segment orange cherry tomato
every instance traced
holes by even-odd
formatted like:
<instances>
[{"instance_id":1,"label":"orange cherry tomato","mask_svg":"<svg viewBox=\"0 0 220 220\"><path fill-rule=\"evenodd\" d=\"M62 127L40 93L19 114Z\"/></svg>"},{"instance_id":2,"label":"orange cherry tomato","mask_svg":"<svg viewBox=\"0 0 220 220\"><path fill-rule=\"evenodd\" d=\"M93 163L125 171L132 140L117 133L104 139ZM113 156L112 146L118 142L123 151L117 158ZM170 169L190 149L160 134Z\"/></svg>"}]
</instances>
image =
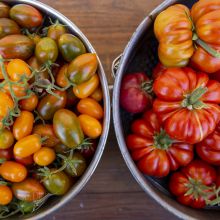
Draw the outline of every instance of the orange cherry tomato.
<instances>
[{"instance_id":1,"label":"orange cherry tomato","mask_svg":"<svg viewBox=\"0 0 220 220\"><path fill-rule=\"evenodd\" d=\"M33 154L38 151L41 147L42 145L41 141L41 137L39 135L33 134L34 135L30 135L20 140L15 144L14 149L14 156L17 157L24 158L29 156Z\"/></svg>"},{"instance_id":2,"label":"orange cherry tomato","mask_svg":"<svg viewBox=\"0 0 220 220\"><path fill-rule=\"evenodd\" d=\"M77 110L82 114L86 114L99 120L100 119L102 119L104 114L102 107L98 102L91 98L84 98L86 99L81 99L78 104L77 106Z\"/></svg>"},{"instance_id":3,"label":"orange cherry tomato","mask_svg":"<svg viewBox=\"0 0 220 220\"><path fill-rule=\"evenodd\" d=\"M102 88L100 87L98 87L95 91L90 97L97 101L98 102L99 102L103 99L103 95Z\"/></svg>"},{"instance_id":4,"label":"orange cherry tomato","mask_svg":"<svg viewBox=\"0 0 220 220\"><path fill-rule=\"evenodd\" d=\"M85 114L83 114L78 117L80 122L81 127L85 135L86 135L91 138L95 139L97 138L101 135L102 131L102 126L100 122L96 119L95 118Z\"/></svg>"},{"instance_id":5,"label":"orange cherry tomato","mask_svg":"<svg viewBox=\"0 0 220 220\"><path fill-rule=\"evenodd\" d=\"M27 176L27 169L22 165L16 162L10 161L5 161L0 167L0 175L6 180L12 182L22 182Z\"/></svg>"},{"instance_id":6,"label":"orange cherry tomato","mask_svg":"<svg viewBox=\"0 0 220 220\"><path fill-rule=\"evenodd\" d=\"M1 129L0 132L0 149L8 149L13 145L14 141L14 137L11 131L7 129Z\"/></svg>"},{"instance_id":7,"label":"orange cherry tomato","mask_svg":"<svg viewBox=\"0 0 220 220\"><path fill-rule=\"evenodd\" d=\"M4 78L2 71L1 65L0 67L0 80L3 80ZM4 62L4 66L6 73L7 71L7 67L8 63L6 62Z\"/></svg>"},{"instance_id":8,"label":"orange cherry tomato","mask_svg":"<svg viewBox=\"0 0 220 220\"><path fill-rule=\"evenodd\" d=\"M0 92L0 117L5 117L8 113L8 112L14 108L14 103L10 96L1 91Z\"/></svg>"},{"instance_id":9,"label":"orange cherry tomato","mask_svg":"<svg viewBox=\"0 0 220 220\"><path fill-rule=\"evenodd\" d=\"M31 112L25 111L21 111L20 116L17 118L16 119L13 125L13 133L16 140L19 140L31 134L33 128L34 120L34 116Z\"/></svg>"},{"instance_id":10,"label":"orange cherry tomato","mask_svg":"<svg viewBox=\"0 0 220 220\"><path fill-rule=\"evenodd\" d=\"M66 64L62 66L58 73L56 77L56 81L57 85L64 88L68 86L69 84L68 80L67 75L68 64Z\"/></svg>"},{"instance_id":11,"label":"orange cherry tomato","mask_svg":"<svg viewBox=\"0 0 220 220\"><path fill-rule=\"evenodd\" d=\"M55 160L56 156L55 151L53 149L45 147L42 147L40 150L35 153L33 159L34 157L34 161L37 165L42 166L47 166L49 165Z\"/></svg>"},{"instance_id":12,"label":"orange cherry tomato","mask_svg":"<svg viewBox=\"0 0 220 220\"><path fill-rule=\"evenodd\" d=\"M30 111L30 112L35 110L38 104L38 99L37 95L33 93L28 99L24 99L20 101L20 106L22 110Z\"/></svg>"},{"instance_id":13,"label":"orange cherry tomato","mask_svg":"<svg viewBox=\"0 0 220 220\"><path fill-rule=\"evenodd\" d=\"M11 80L15 81L19 81L23 75L24 76L27 77L27 78L31 76L31 71L27 63L24 61L20 59L14 59L10 61L7 66L7 70L8 74L11 79Z\"/></svg>"},{"instance_id":14,"label":"orange cherry tomato","mask_svg":"<svg viewBox=\"0 0 220 220\"><path fill-rule=\"evenodd\" d=\"M23 158L18 157L16 156L14 157L15 161L25 166L28 166L34 164L33 156L31 154L30 156Z\"/></svg>"},{"instance_id":15,"label":"orange cherry tomato","mask_svg":"<svg viewBox=\"0 0 220 220\"><path fill-rule=\"evenodd\" d=\"M21 97L23 97L27 95L27 93L28 85L22 85L24 86L16 85L12 85L12 89L15 95L20 98ZM11 95L10 91L10 87L9 87L8 83L6 83L3 88L2 90L6 91L4 92L6 93L10 96Z\"/></svg>"},{"instance_id":16,"label":"orange cherry tomato","mask_svg":"<svg viewBox=\"0 0 220 220\"><path fill-rule=\"evenodd\" d=\"M13 199L13 195L11 190L8 186L4 185L0 185L0 205L4 206L9 204L12 200Z\"/></svg>"},{"instance_id":17,"label":"orange cherry tomato","mask_svg":"<svg viewBox=\"0 0 220 220\"><path fill-rule=\"evenodd\" d=\"M75 95L77 97L81 99L86 98L93 94L94 91L98 88L99 84L99 78L97 74L95 74L95 75L91 77L91 79L83 83L78 85L73 88L73 92Z\"/></svg>"}]
</instances>

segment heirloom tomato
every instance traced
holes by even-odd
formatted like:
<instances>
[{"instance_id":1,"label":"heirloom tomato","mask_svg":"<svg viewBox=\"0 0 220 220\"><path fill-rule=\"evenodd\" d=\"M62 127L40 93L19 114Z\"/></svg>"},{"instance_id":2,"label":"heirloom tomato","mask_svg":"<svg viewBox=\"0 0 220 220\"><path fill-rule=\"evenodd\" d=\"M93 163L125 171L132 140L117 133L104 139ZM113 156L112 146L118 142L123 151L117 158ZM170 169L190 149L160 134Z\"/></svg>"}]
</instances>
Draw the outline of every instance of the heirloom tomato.
<instances>
[{"instance_id":1,"label":"heirloom tomato","mask_svg":"<svg viewBox=\"0 0 220 220\"><path fill-rule=\"evenodd\" d=\"M167 133L171 138L193 144L197 143L201 141L213 132L220 119L220 108L218 104L220 104L220 83L209 79L208 75L204 73L197 73L189 68L169 68L155 80L153 88L157 98L154 102L154 110L158 115L165 125L164 127Z\"/></svg>"},{"instance_id":2,"label":"heirloom tomato","mask_svg":"<svg viewBox=\"0 0 220 220\"><path fill-rule=\"evenodd\" d=\"M157 177L163 177L168 175L172 171L177 170L180 166L185 166L191 162L194 156L193 149L193 145L173 140L169 136L163 129L161 122L158 119L156 114L152 110L145 112L143 118L134 121L131 126L132 134L128 135L126 141L128 147L131 152L131 156L137 163L139 169L145 174Z\"/></svg>"},{"instance_id":3,"label":"heirloom tomato","mask_svg":"<svg viewBox=\"0 0 220 220\"><path fill-rule=\"evenodd\" d=\"M0 18L5 18L9 17L9 15L10 7L4 3L2 2L0 2Z\"/></svg>"},{"instance_id":4,"label":"heirloom tomato","mask_svg":"<svg viewBox=\"0 0 220 220\"><path fill-rule=\"evenodd\" d=\"M14 141L14 137L11 131L7 129L1 129L0 132L0 149L7 149L11 147L13 145Z\"/></svg>"},{"instance_id":5,"label":"heirloom tomato","mask_svg":"<svg viewBox=\"0 0 220 220\"><path fill-rule=\"evenodd\" d=\"M62 66L59 71L56 77L56 81L57 85L63 88L67 87L69 84L68 77L67 79L67 74L68 64L66 64Z\"/></svg>"},{"instance_id":6,"label":"heirloom tomato","mask_svg":"<svg viewBox=\"0 0 220 220\"><path fill-rule=\"evenodd\" d=\"M30 112L35 110L38 104L38 98L36 94L32 93L30 97L26 99L21 100L19 103L22 110L30 111Z\"/></svg>"},{"instance_id":7,"label":"heirloom tomato","mask_svg":"<svg viewBox=\"0 0 220 220\"><path fill-rule=\"evenodd\" d=\"M166 67L162 64L159 62L153 70L153 74L152 77L154 80L158 78L166 69Z\"/></svg>"},{"instance_id":8,"label":"heirloom tomato","mask_svg":"<svg viewBox=\"0 0 220 220\"><path fill-rule=\"evenodd\" d=\"M47 38L48 37L52 39L57 42L58 42L59 38L64 34L68 31L67 30L65 26L65 25L60 24L58 21L56 23L51 25L52 26L49 26L47 34Z\"/></svg>"},{"instance_id":9,"label":"heirloom tomato","mask_svg":"<svg viewBox=\"0 0 220 220\"><path fill-rule=\"evenodd\" d=\"M0 18L0 38L4 37L8 35L16 34L20 34L20 29L16 22L13 21L13 20L6 18Z\"/></svg>"},{"instance_id":10,"label":"heirloom tomato","mask_svg":"<svg viewBox=\"0 0 220 220\"><path fill-rule=\"evenodd\" d=\"M1 191L0 196L0 205L3 206L7 205L12 201L13 197L12 191L11 190L8 186L4 185L1 185L0 183L0 193Z\"/></svg>"},{"instance_id":11,"label":"heirloom tomato","mask_svg":"<svg viewBox=\"0 0 220 220\"><path fill-rule=\"evenodd\" d=\"M120 103L123 108L127 111L131 113L140 113L152 107L152 94L151 96L152 88L151 82L149 79L146 75L146 74L142 72L143 73L138 73L128 74L124 77L122 82L120 96Z\"/></svg>"}]
</instances>

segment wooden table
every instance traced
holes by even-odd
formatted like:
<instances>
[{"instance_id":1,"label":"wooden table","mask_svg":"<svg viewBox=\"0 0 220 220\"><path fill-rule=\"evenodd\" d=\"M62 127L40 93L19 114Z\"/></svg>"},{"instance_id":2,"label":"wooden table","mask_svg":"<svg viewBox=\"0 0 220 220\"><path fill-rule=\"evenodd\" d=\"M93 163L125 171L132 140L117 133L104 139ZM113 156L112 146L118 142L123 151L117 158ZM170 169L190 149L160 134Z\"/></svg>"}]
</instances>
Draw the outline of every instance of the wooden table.
<instances>
[{"instance_id":1,"label":"wooden table","mask_svg":"<svg viewBox=\"0 0 220 220\"><path fill-rule=\"evenodd\" d=\"M98 167L91 179L81 193L64 207L59 210L55 213L47 218L47 220L63 220L67 219L82 220L108 220L113 219L122 220L133 219L137 220L148 219L152 220L173 219L177 218L164 209L147 195L142 190L132 176L125 164L120 153L114 132L113 126L111 126L109 137L104 154ZM42 0L42 1L58 10L75 23L83 32L88 38L95 48L100 57L105 69L109 84L113 83L111 76L111 64L114 58L122 52L136 28L146 15L154 8L162 2L162 0Z\"/></svg>"}]
</instances>

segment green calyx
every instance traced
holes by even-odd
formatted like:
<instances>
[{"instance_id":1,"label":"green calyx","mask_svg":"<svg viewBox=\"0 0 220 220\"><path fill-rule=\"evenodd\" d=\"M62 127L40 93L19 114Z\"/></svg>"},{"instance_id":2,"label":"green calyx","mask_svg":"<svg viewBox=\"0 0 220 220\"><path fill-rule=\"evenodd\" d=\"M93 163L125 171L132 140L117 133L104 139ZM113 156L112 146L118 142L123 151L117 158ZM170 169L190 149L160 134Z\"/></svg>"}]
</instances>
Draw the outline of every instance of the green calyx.
<instances>
[{"instance_id":1,"label":"green calyx","mask_svg":"<svg viewBox=\"0 0 220 220\"><path fill-rule=\"evenodd\" d=\"M161 129L160 133L156 133L153 138L154 138L154 146L159 149L166 150L173 144L173 141L165 131L166 130Z\"/></svg>"},{"instance_id":2,"label":"green calyx","mask_svg":"<svg viewBox=\"0 0 220 220\"><path fill-rule=\"evenodd\" d=\"M145 92L149 94L152 94L153 92L153 80L151 80L147 82L143 82L141 85L141 89Z\"/></svg>"}]
</instances>

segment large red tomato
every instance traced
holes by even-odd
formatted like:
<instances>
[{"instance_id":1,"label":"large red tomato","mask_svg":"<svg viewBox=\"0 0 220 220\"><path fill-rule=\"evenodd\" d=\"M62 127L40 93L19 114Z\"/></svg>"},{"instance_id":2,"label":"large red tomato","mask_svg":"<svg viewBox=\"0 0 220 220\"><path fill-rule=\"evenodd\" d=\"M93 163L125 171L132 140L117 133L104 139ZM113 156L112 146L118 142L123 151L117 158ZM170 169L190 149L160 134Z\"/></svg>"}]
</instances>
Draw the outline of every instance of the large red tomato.
<instances>
[{"instance_id":1,"label":"large red tomato","mask_svg":"<svg viewBox=\"0 0 220 220\"><path fill-rule=\"evenodd\" d=\"M164 128L171 138L193 144L197 143L201 141L214 131L216 126L219 122L220 118L220 108L218 104L220 104L220 83L209 79L208 75L204 73L197 73L189 68L170 68L166 70L155 80L153 88L157 98L153 105L154 110L164 123Z\"/></svg>"}]
</instances>

